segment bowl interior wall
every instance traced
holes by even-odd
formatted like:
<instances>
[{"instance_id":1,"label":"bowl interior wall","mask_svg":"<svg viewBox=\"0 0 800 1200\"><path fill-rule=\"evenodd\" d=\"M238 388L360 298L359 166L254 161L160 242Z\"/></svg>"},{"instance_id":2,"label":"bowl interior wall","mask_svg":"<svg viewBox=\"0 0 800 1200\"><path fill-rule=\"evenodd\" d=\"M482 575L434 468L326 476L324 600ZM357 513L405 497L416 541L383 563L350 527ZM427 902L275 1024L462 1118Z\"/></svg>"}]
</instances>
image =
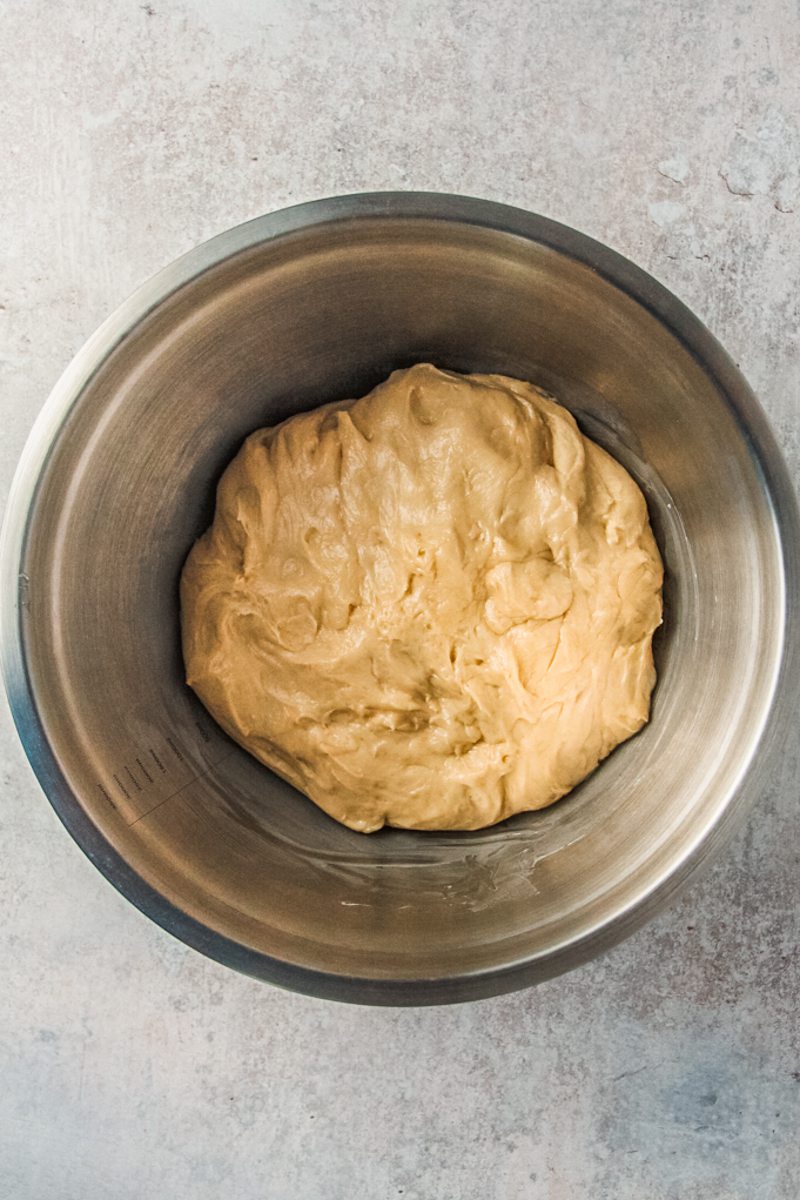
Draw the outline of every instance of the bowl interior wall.
<instances>
[{"instance_id":1,"label":"bowl interior wall","mask_svg":"<svg viewBox=\"0 0 800 1200\"><path fill-rule=\"evenodd\" d=\"M341 974L412 979L480 971L539 955L586 933L633 902L707 831L748 762L770 700L781 626L780 557L772 512L743 430L706 372L652 314L590 268L560 252L510 234L463 223L375 218L317 226L245 250L177 290L125 339L86 387L53 449L32 510L25 570L31 580L25 630L32 688L58 763L89 814L133 868L182 910L238 942L291 962ZM542 383L571 408L584 429L626 464L645 491L667 570L665 625L657 638L658 683L651 723L558 805L479 834L412 834L388 830L366 838L339 826L226 738L184 684L178 637L177 583L184 556L213 513L215 481L248 432L328 400L363 394L393 369L421 360L461 371L497 371Z\"/></svg>"}]
</instances>

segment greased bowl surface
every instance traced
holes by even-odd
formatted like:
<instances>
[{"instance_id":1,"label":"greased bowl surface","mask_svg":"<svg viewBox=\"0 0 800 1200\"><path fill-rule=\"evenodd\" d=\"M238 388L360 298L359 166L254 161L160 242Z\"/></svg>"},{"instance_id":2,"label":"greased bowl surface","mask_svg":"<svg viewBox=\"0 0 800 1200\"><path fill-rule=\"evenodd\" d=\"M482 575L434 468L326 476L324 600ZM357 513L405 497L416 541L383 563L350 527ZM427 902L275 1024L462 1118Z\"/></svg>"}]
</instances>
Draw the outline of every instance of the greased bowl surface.
<instances>
[{"instance_id":1,"label":"greased bowl surface","mask_svg":"<svg viewBox=\"0 0 800 1200\"><path fill-rule=\"evenodd\" d=\"M545 218L484 201L434 194L382 193L318 201L257 219L220 235L166 268L119 309L84 346L55 388L28 441L10 497L2 545L3 669L18 730L44 790L69 831L105 875L144 912L189 944L238 970L310 994L368 1003L437 1003L489 996L550 977L601 952L649 918L727 837L758 790L765 762L786 724L797 667L798 519L792 489L767 423L745 381L704 326L663 287L612 250ZM423 360L463 372L500 372L540 384L558 395L588 433L628 467L645 492L667 571L664 626L655 639L658 680L650 724L558 805L477 834L417 834L388 829L367 838L338 825L223 735L184 683L178 624L178 577L189 546L212 518L215 482L248 433L325 401L363 394L394 369Z\"/></svg>"}]
</instances>

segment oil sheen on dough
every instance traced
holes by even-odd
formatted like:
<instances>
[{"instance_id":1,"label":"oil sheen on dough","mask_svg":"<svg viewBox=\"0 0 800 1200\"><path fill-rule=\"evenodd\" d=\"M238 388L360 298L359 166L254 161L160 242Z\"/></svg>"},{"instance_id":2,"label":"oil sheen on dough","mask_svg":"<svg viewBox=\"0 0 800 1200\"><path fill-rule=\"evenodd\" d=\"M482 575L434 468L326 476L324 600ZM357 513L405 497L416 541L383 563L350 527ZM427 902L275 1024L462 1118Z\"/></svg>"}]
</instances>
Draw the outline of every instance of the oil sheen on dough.
<instances>
[{"instance_id":1,"label":"oil sheen on dough","mask_svg":"<svg viewBox=\"0 0 800 1200\"><path fill-rule=\"evenodd\" d=\"M555 802L647 721L655 676L650 639L661 618L662 566L640 490L620 464L580 433L570 413L531 384L498 375L460 375L421 364L395 374L364 398L325 406L250 435L220 480L214 522L187 558L181 581L183 644L188 682L218 722L234 739L339 821L368 833L386 824L412 829L476 829Z\"/></svg>"}]
</instances>

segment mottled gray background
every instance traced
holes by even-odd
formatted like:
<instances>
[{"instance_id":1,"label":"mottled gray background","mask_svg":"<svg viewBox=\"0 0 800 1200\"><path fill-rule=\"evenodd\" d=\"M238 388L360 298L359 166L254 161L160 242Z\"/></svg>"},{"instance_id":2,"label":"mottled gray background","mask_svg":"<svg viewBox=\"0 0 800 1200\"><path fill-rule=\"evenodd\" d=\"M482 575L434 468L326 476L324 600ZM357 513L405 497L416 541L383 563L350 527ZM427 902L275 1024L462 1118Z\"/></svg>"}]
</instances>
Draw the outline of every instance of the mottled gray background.
<instances>
[{"instance_id":1,"label":"mottled gray background","mask_svg":"<svg viewBox=\"0 0 800 1200\"><path fill-rule=\"evenodd\" d=\"M173 941L119 897L70 841L39 791L2 710L2 991L0 995L0 1196L5 1200L353 1200L401 1196L408 1200L597 1200L796 1200L800 1177L800 1092L797 745L778 760L748 826L720 864L674 909L603 960L537 989L494 1001L437 1010L365 1010L306 1000L239 977ZM572 224L626 253L674 289L716 332L760 393L795 472L799 471L800 16L794 0L448 0L151 0L5 0L0 18L3 270L0 280L0 486L3 498L30 424L59 373L95 325L145 277L203 238L268 209L326 194L385 188L453 190L520 204Z\"/></svg>"}]
</instances>

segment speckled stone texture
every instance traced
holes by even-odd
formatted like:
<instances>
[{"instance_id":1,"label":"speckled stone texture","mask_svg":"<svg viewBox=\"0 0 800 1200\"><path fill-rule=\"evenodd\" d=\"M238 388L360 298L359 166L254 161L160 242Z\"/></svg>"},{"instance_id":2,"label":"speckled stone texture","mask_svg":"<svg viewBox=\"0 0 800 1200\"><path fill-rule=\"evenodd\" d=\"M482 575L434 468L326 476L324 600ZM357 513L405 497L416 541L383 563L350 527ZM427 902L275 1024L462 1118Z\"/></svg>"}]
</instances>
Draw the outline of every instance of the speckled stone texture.
<instances>
[{"instance_id":1,"label":"speckled stone texture","mask_svg":"<svg viewBox=\"0 0 800 1200\"><path fill-rule=\"evenodd\" d=\"M237 976L172 940L120 898L72 844L39 791L4 710L0 745L1 797L0 1196L14 1200L219 1200L353 1200L401 1196L408 1200L796 1200L800 1178L800 1030L798 745L784 748L747 826L721 862L672 910L604 959L530 992L446 1010L366 1010L310 1001ZM562 0L448 0L189 0L7 1L0 15L4 81L0 120L3 267L0 276L0 485L3 497L30 425L56 377L93 327L144 278L199 240L268 209L322 195L384 187L450 190L511 202L565 221L630 255L687 301L728 347L764 401L795 474L800 473L800 178L800 17L794 0Z\"/></svg>"}]
</instances>

